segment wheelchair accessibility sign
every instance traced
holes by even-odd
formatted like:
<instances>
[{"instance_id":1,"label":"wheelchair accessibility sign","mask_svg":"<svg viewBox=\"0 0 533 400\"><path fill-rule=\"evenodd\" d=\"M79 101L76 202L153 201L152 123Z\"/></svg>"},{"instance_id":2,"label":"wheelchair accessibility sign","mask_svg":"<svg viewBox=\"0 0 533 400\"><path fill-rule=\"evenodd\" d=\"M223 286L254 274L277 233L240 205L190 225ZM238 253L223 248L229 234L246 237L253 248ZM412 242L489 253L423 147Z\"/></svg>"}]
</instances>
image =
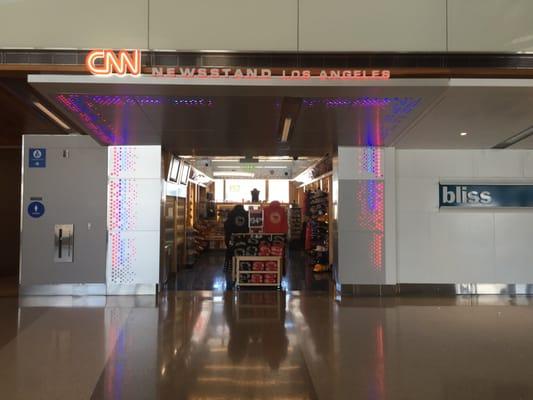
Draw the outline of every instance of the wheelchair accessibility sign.
<instances>
[{"instance_id":1,"label":"wheelchair accessibility sign","mask_svg":"<svg viewBox=\"0 0 533 400\"><path fill-rule=\"evenodd\" d=\"M44 148L30 148L29 151L29 168L45 168L46 166L46 149Z\"/></svg>"}]
</instances>

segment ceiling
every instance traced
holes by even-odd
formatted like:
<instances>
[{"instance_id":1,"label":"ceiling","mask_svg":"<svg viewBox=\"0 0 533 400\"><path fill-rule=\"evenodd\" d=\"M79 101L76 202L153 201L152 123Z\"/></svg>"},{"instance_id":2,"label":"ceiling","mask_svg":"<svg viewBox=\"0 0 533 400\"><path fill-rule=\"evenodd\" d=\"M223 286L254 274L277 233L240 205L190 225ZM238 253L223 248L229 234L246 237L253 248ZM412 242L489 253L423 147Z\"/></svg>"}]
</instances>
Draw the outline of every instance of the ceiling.
<instances>
[{"instance_id":1,"label":"ceiling","mask_svg":"<svg viewBox=\"0 0 533 400\"><path fill-rule=\"evenodd\" d=\"M487 80L483 82L464 80L452 80L448 88L421 117L414 122L411 127L401 134L393 144L398 148L440 148L483 149L490 148L533 125L533 81L511 80L507 82L499 80ZM524 148L533 149L533 137L515 144L512 148ZM467 136L460 136L460 132L467 132Z\"/></svg>"},{"instance_id":2,"label":"ceiling","mask_svg":"<svg viewBox=\"0 0 533 400\"><path fill-rule=\"evenodd\" d=\"M342 81L334 85L326 81L306 82L275 79L267 81L232 81L227 79L217 82L213 80L145 77L100 79L92 76L30 76L31 85L63 112L65 116L84 132L90 134L102 143L115 144L162 144L166 149L175 153L206 156L219 155L264 155L319 156L335 152L338 145L388 145L442 93L446 80L396 80L395 84ZM299 106L288 141L281 143L281 128L289 99L297 99Z\"/></svg>"},{"instance_id":3,"label":"ceiling","mask_svg":"<svg viewBox=\"0 0 533 400\"><path fill-rule=\"evenodd\" d=\"M362 146L371 145L394 146L400 148L490 148L521 131L533 125L533 81L517 79L394 79L387 81L289 81L278 79L262 81L162 78L106 78L72 75L31 75L29 83L78 130L91 135L101 142L111 144L162 144L167 150L180 154L207 156L264 155L319 156L336 151L338 145ZM288 99L297 99L299 103L297 115L287 142L281 142L281 129ZM533 137L515 144L512 148L533 148ZM467 136L460 136L459 132L468 132Z\"/></svg>"}]
</instances>

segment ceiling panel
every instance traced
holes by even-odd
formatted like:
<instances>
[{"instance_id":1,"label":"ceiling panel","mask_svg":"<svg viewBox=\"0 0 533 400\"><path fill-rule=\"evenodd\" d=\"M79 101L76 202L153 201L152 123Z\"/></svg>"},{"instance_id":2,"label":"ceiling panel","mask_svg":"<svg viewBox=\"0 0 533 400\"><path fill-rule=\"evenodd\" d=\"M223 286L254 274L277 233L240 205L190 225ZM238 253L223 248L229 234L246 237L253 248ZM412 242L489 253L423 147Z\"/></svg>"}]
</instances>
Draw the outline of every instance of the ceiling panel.
<instances>
[{"instance_id":1,"label":"ceiling panel","mask_svg":"<svg viewBox=\"0 0 533 400\"><path fill-rule=\"evenodd\" d=\"M411 128L406 130L394 144L400 148L455 148L467 149L471 148L482 149L490 148L533 124L533 86L524 86L519 83L515 86L502 86L495 83L494 86L485 87L473 86L450 86L435 103ZM516 145L515 148L533 148L531 141ZM467 136L460 136L460 132L467 132Z\"/></svg>"}]
</instances>

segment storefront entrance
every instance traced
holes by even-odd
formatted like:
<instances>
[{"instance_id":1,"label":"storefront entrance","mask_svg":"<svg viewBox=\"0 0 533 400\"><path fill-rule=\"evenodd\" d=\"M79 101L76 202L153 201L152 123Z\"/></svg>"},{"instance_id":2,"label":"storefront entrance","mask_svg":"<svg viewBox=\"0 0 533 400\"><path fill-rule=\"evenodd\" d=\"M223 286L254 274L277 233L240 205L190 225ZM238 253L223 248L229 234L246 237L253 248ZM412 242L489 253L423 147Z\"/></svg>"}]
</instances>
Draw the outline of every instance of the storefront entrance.
<instances>
[{"instance_id":1,"label":"storefront entrance","mask_svg":"<svg viewBox=\"0 0 533 400\"><path fill-rule=\"evenodd\" d=\"M295 156L218 157L176 156L167 153L166 194L162 232L164 250L162 258L161 283L166 290L220 290L238 288L301 290L332 290L333 243L330 239L330 225L332 217L330 210L332 181L331 158ZM312 178L313 170L318 171L320 177Z\"/></svg>"}]
</instances>

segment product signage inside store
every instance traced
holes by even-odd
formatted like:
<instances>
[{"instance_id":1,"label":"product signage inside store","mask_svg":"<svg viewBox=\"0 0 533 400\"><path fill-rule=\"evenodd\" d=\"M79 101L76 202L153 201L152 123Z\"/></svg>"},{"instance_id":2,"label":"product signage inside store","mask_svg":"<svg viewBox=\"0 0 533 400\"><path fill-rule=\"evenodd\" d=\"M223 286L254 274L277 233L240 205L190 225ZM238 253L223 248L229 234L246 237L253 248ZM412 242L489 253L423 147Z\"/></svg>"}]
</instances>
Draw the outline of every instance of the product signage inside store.
<instances>
[{"instance_id":1,"label":"product signage inside store","mask_svg":"<svg viewBox=\"0 0 533 400\"><path fill-rule=\"evenodd\" d=\"M508 207L512 208L533 207L533 185L515 184L486 185L478 184L447 184L439 183L439 208L446 208L450 207L461 208L489 208Z\"/></svg>"},{"instance_id":2,"label":"product signage inside store","mask_svg":"<svg viewBox=\"0 0 533 400\"><path fill-rule=\"evenodd\" d=\"M328 80L385 80L390 79L391 75L390 71L385 69L368 69L346 68L339 69L331 68L327 69L281 68L274 69L268 68L233 68L169 66L156 66L151 69L151 77L174 78L213 78L252 79L250 80L279 78L289 80L307 80L311 79ZM89 52L85 61L86 68L91 74L101 76L141 76L141 50L124 50L96 49Z\"/></svg>"}]
</instances>

